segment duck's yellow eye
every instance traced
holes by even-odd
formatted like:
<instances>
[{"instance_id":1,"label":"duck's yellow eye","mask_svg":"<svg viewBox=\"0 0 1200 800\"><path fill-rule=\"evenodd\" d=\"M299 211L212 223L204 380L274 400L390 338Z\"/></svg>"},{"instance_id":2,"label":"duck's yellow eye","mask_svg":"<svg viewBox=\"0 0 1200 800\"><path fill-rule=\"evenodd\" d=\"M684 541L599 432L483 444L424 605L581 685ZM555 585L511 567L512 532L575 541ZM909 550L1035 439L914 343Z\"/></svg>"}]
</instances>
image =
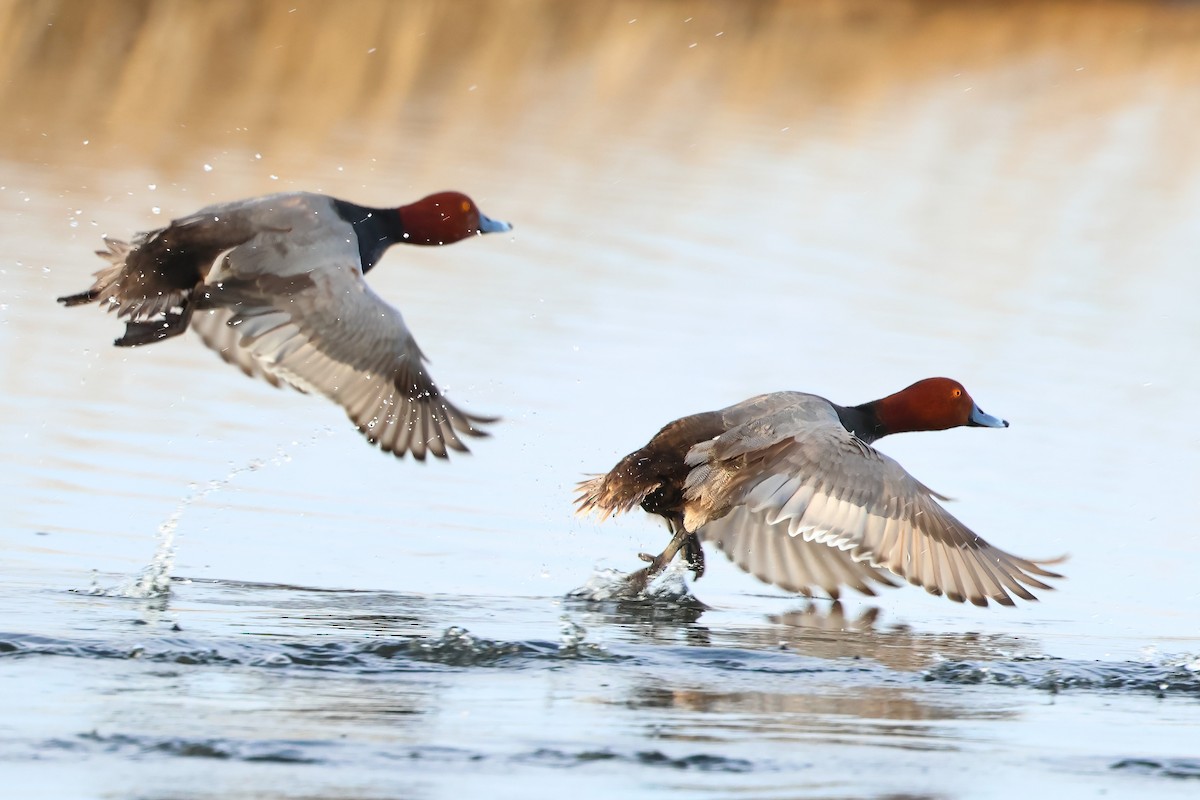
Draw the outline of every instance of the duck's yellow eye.
<instances>
[{"instance_id":1,"label":"duck's yellow eye","mask_svg":"<svg viewBox=\"0 0 1200 800\"><path fill-rule=\"evenodd\" d=\"M465 213L469 212L471 209L471 202L464 200L461 204L461 211Z\"/></svg>"},{"instance_id":2,"label":"duck's yellow eye","mask_svg":"<svg viewBox=\"0 0 1200 800\"><path fill-rule=\"evenodd\" d=\"M952 392L952 396L956 399L962 397L962 390L958 388L954 388Z\"/></svg>"}]
</instances>

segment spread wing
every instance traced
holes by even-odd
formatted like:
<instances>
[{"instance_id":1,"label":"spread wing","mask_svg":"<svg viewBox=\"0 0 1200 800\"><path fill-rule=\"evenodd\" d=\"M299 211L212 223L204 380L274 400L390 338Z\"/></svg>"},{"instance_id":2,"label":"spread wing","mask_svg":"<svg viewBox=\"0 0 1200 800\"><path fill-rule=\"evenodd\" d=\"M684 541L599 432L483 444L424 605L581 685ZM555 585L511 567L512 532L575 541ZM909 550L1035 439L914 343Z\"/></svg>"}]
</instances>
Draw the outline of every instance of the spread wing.
<instances>
[{"instance_id":1,"label":"spread wing","mask_svg":"<svg viewBox=\"0 0 1200 800\"><path fill-rule=\"evenodd\" d=\"M864 561L856 561L848 552L800 537L794 537L765 522L766 512L751 512L741 505L725 516L701 527L697 533L703 541L712 543L741 568L763 581L810 597L814 587L822 589L833 599L838 599L841 586L848 586L868 595L874 595L873 583L896 586L885 574Z\"/></svg>"},{"instance_id":2,"label":"spread wing","mask_svg":"<svg viewBox=\"0 0 1200 800\"><path fill-rule=\"evenodd\" d=\"M982 606L990 599L1005 605L1015 604L1009 593L1030 601L1036 599L1026 587L1052 589L1037 577L1062 577L1042 567L1050 562L1020 558L993 546L958 521L937 502L934 493L907 473L897 462L857 439L840 425L832 408L826 413L805 404L801 410L783 408L726 431L721 436L693 447L686 459L693 468L684 487L694 528L703 540L714 541L738 566L782 586L827 586L833 579L856 588L882 576L875 570L885 569L932 593ZM814 546L826 547L832 552L816 557Z\"/></svg>"},{"instance_id":3,"label":"spread wing","mask_svg":"<svg viewBox=\"0 0 1200 800\"><path fill-rule=\"evenodd\" d=\"M226 362L236 367L248 376L262 379L277 387L284 383L274 374L265 370L251 349L240 347L241 334L238 328L229 324L235 313L229 309L218 308L196 313L192 318L190 328L200 336L205 345L217 353ZM306 391L299 387L294 387L301 391Z\"/></svg>"},{"instance_id":4,"label":"spread wing","mask_svg":"<svg viewBox=\"0 0 1200 800\"><path fill-rule=\"evenodd\" d=\"M202 308L211 310L195 315L192 324L206 344L247 374L261 377L277 385L282 380L302 390L322 394L342 406L370 442L400 457L407 453L422 461L428 452L444 459L450 449L467 451L459 435L486 436L479 426L496 420L466 413L445 399L425 368L425 358L398 311L381 299L366 283L354 256L338 256L305 272L283 275L244 271L207 286Z\"/></svg>"}]
</instances>

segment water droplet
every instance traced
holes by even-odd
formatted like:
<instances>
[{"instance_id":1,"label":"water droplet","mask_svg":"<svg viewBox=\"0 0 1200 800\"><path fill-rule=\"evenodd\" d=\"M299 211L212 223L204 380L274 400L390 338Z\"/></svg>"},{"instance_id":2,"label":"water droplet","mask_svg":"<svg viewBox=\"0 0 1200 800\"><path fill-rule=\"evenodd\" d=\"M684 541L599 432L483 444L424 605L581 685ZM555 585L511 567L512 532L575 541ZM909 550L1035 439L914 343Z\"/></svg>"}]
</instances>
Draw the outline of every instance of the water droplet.
<instances>
[{"instance_id":1,"label":"water droplet","mask_svg":"<svg viewBox=\"0 0 1200 800\"><path fill-rule=\"evenodd\" d=\"M157 206L152 206L151 210L154 215L157 215L161 213L161 208Z\"/></svg>"},{"instance_id":2,"label":"water droplet","mask_svg":"<svg viewBox=\"0 0 1200 800\"><path fill-rule=\"evenodd\" d=\"M203 166L203 170L206 172L210 172L214 170L211 164L205 163Z\"/></svg>"}]
</instances>

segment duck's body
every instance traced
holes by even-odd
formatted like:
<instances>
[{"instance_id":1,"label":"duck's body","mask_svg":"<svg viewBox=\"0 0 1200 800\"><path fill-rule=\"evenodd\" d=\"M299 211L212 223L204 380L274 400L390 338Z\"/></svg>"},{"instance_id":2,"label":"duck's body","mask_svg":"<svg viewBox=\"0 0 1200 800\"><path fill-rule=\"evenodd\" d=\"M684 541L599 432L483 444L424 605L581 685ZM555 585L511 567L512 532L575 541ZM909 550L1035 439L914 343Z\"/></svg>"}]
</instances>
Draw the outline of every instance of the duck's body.
<instances>
[{"instance_id":1,"label":"duck's body","mask_svg":"<svg viewBox=\"0 0 1200 800\"><path fill-rule=\"evenodd\" d=\"M960 523L935 501L939 496L870 444L886 434L915 430L939 430L962 425L1006 428L1007 423L983 413L956 381L930 378L888 398L854 407L841 407L819 396L792 391L762 395L721 410L689 416L668 424L644 447L627 456L608 474L580 483L579 510L608 514L628 511L637 506L667 519L673 541L636 579L645 580L664 567L681 547L698 576L704 568L699 542L712 542L738 565L764 581L807 594L819 587L836 598L842 585L873 595L873 584L893 585L893 574L958 602L1014 604L1009 592L1027 600L1035 599L1023 585L1049 589L1038 577L1059 577L1037 561L1020 558L994 547Z\"/></svg>"},{"instance_id":2,"label":"duck's body","mask_svg":"<svg viewBox=\"0 0 1200 800\"><path fill-rule=\"evenodd\" d=\"M338 403L370 441L388 452L424 459L426 452L445 458L448 448L466 451L457 434L485 435L476 425L495 420L462 412L443 397L425 369L423 355L399 312L372 291L363 277L393 243L444 245L480 233L508 230L511 226L483 217L466 196L448 191L396 209L371 209L312 192L280 194L206 207L159 230L141 234L130 244L106 239L107 251L97 251L110 262L88 291L59 299L67 306L98 301L126 320L126 334L114 342L119 346L138 346L178 335L191 326L208 346L249 375L319 393Z\"/></svg>"}]
</instances>

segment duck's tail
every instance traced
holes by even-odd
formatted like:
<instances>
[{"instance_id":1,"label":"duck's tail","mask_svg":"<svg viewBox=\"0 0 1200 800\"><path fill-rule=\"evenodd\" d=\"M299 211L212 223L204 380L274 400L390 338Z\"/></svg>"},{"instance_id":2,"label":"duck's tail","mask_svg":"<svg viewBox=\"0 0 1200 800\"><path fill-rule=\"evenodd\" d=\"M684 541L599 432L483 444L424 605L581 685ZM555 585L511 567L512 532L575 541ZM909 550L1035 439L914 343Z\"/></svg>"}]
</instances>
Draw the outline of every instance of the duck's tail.
<instances>
[{"instance_id":1,"label":"duck's tail","mask_svg":"<svg viewBox=\"0 0 1200 800\"><path fill-rule=\"evenodd\" d=\"M137 247L123 241L105 238L106 249L95 252L109 263L96 272L93 285L86 291L57 298L66 307L98 302L106 306L106 310L127 318L125 334L113 343L118 346L137 346L177 335L187 328L192 311L188 301L193 288L162 290L154 288L155 277L129 267L128 257ZM144 243L144 236L137 244Z\"/></svg>"},{"instance_id":2,"label":"duck's tail","mask_svg":"<svg viewBox=\"0 0 1200 800\"><path fill-rule=\"evenodd\" d=\"M578 495L575 500L578 514L583 515L597 513L602 520L616 514L627 513L640 505L653 492L661 486L659 482L641 481L621 469L619 464L611 473L593 476L577 484Z\"/></svg>"},{"instance_id":3,"label":"duck's tail","mask_svg":"<svg viewBox=\"0 0 1200 800\"><path fill-rule=\"evenodd\" d=\"M69 307L93 302L99 297L99 291L94 287L84 292L57 298L57 301Z\"/></svg>"},{"instance_id":4,"label":"duck's tail","mask_svg":"<svg viewBox=\"0 0 1200 800\"><path fill-rule=\"evenodd\" d=\"M106 238L104 241L107 249L94 251L100 256L110 263L96 272L92 287L83 292L57 298L59 302L69 307L113 298L119 290L121 274L125 265L125 260L131 248L129 244L123 241ZM118 304L109 304L114 307Z\"/></svg>"}]
</instances>

